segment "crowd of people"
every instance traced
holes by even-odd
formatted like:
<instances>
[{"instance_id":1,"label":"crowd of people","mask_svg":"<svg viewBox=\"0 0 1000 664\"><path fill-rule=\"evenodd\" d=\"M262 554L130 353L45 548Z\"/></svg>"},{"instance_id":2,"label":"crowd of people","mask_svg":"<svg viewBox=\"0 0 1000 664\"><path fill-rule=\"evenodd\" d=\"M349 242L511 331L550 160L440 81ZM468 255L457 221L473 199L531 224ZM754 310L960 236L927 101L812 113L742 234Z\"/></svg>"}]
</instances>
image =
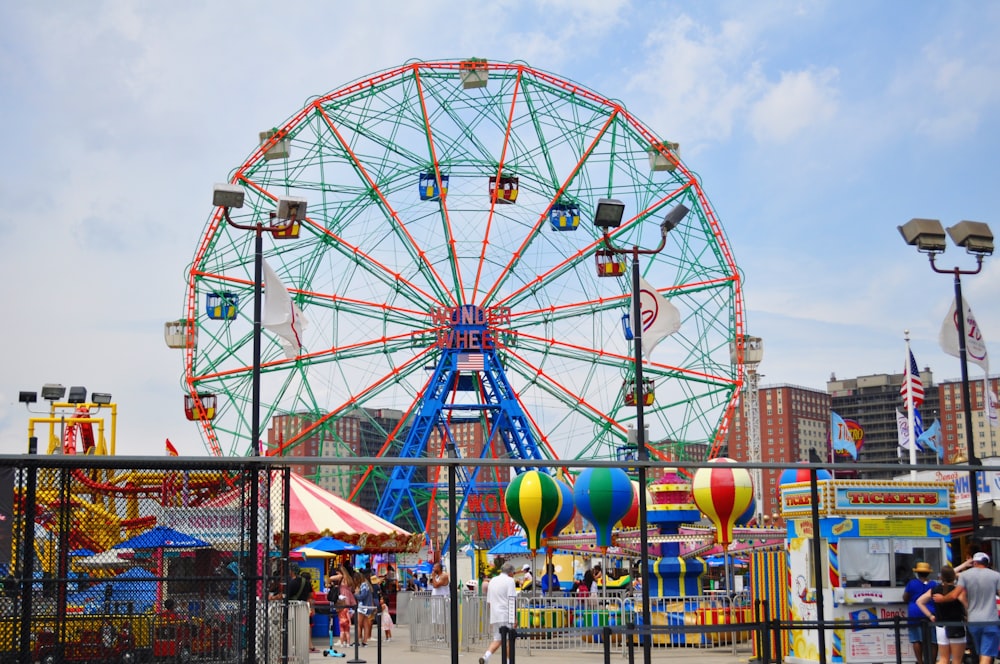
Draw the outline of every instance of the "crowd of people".
<instances>
[{"instance_id":1,"label":"crowd of people","mask_svg":"<svg viewBox=\"0 0 1000 664\"><path fill-rule=\"evenodd\" d=\"M387 598L394 589L395 577L380 576L370 569L355 569L351 563L346 561L330 568L326 577L327 603L323 606L329 611L331 631L340 646L367 646L375 629L383 629L384 641L391 642L393 622ZM299 569L294 563L289 566L289 575L283 584L280 575L276 574L268 589L269 600L307 601L309 608L309 629L311 633L316 607L317 587L313 584L312 573L309 569Z\"/></svg>"},{"instance_id":2,"label":"crowd of people","mask_svg":"<svg viewBox=\"0 0 1000 664\"><path fill-rule=\"evenodd\" d=\"M997 612L997 601L1000 596L1000 573L990 568L991 559L987 553L975 550L964 563L955 567L942 565L937 581L930 579L934 569L926 562L918 562L913 570L914 575L904 588L904 599L908 604L908 638L918 664L924 661L923 619L929 620L934 628L931 657L939 664L962 664L968 650L973 648L980 664L991 664L1000 653L1000 625Z\"/></svg>"}]
</instances>

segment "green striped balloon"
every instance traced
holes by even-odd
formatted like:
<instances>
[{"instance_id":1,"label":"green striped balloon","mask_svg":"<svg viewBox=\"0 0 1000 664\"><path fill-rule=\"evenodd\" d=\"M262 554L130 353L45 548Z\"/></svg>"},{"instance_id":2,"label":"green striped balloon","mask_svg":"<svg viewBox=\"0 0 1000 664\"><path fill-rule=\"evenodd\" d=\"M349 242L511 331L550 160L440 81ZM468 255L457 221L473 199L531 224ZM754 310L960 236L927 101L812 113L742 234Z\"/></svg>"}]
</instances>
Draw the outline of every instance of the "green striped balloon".
<instances>
[{"instance_id":1,"label":"green striped balloon","mask_svg":"<svg viewBox=\"0 0 1000 664\"><path fill-rule=\"evenodd\" d=\"M505 493L505 503L509 516L524 529L529 549L533 552L540 548L543 530L556 518L561 509L563 497L554 479L549 475L536 470L520 473L510 484Z\"/></svg>"}]
</instances>

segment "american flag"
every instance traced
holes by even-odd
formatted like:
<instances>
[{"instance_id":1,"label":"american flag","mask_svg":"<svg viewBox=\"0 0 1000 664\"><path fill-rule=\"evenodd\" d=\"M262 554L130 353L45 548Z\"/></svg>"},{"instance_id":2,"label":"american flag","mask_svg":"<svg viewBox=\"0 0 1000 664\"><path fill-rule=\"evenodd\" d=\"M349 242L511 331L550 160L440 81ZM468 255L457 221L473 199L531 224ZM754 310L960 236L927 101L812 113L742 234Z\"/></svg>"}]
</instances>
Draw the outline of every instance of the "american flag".
<instances>
[{"instance_id":1,"label":"american flag","mask_svg":"<svg viewBox=\"0 0 1000 664\"><path fill-rule=\"evenodd\" d=\"M912 398L913 407L917 408L924 402L924 391L916 361L911 351L909 351L909 361L904 371L904 375L900 393L905 402L908 395Z\"/></svg>"},{"instance_id":2,"label":"american flag","mask_svg":"<svg viewBox=\"0 0 1000 664\"><path fill-rule=\"evenodd\" d=\"M484 362L482 354L476 353L460 353L457 357L457 361L456 370L461 371L484 371Z\"/></svg>"}]
</instances>

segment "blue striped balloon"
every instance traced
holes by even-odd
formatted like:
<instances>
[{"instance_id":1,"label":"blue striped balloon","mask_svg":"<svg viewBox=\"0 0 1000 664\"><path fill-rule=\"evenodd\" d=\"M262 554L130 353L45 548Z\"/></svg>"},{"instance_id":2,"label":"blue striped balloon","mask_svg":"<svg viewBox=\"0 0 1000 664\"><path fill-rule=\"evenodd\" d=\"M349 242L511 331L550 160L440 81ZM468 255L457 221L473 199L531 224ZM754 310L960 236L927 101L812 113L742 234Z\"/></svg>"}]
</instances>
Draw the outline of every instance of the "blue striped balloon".
<instances>
[{"instance_id":1,"label":"blue striped balloon","mask_svg":"<svg viewBox=\"0 0 1000 664\"><path fill-rule=\"evenodd\" d=\"M595 527L596 535L596 545L605 549L612 544L611 536L614 526L629 512L633 499L632 482L624 470L617 468L589 468L580 473L574 487L574 497L577 509L584 518Z\"/></svg>"}]
</instances>

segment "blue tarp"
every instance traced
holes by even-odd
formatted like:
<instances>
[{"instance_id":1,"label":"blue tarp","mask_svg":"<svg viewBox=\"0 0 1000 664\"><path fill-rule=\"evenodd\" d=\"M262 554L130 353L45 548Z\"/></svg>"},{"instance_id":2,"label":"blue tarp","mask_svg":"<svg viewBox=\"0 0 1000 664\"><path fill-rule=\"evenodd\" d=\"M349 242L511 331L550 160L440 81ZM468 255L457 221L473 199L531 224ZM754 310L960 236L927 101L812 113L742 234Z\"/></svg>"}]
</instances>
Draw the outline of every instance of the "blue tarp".
<instances>
[{"instance_id":1,"label":"blue tarp","mask_svg":"<svg viewBox=\"0 0 1000 664\"><path fill-rule=\"evenodd\" d=\"M105 603L131 603L133 611L140 613L151 611L156 599L157 585L154 575L141 568L134 568L107 581L95 584L85 591L72 594L67 597L67 604L87 606L87 612L102 611Z\"/></svg>"}]
</instances>

